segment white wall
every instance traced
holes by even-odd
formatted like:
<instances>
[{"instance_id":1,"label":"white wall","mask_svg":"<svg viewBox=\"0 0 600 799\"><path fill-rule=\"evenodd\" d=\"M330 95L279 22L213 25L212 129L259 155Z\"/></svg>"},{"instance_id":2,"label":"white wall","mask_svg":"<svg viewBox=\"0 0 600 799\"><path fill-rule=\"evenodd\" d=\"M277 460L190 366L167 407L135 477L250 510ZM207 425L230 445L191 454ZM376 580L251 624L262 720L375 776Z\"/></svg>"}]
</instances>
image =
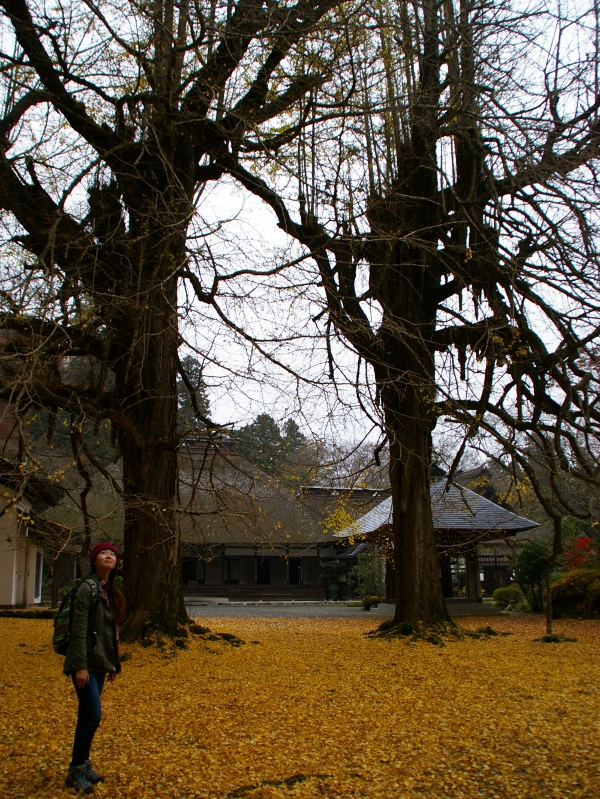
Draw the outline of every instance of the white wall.
<instances>
[{"instance_id":1,"label":"white wall","mask_svg":"<svg viewBox=\"0 0 600 799\"><path fill-rule=\"evenodd\" d=\"M0 518L0 605L15 605L17 601L17 574L18 570L17 561L17 522L16 507L6 511Z\"/></svg>"},{"instance_id":2,"label":"white wall","mask_svg":"<svg viewBox=\"0 0 600 799\"><path fill-rule=\"evenodd\" d=\"M0 606L7 606L39 604L41 600L41 582L42 550L28 538L26 529L17 517L17 508L13 506L0 516ZM13 493L6 487L0 485L0 511L4 508ZM36 586L36 562L38 579ZM21 510L29 510L26 505Z\"/></svg>"}]
</instances>

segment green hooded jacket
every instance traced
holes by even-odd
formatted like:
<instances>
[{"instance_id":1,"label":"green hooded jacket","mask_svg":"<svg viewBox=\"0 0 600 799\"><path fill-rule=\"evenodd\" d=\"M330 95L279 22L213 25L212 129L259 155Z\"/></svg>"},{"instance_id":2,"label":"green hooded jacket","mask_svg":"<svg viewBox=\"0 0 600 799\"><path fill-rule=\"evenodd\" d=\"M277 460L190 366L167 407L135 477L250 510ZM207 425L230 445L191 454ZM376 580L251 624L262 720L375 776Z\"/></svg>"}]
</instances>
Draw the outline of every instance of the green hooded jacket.
<instances>
[{"instance_id":1,"label":"green hooded jacket","mask_svg":"<svg viewBox=\"0 0 600 799\"><path fill-rule=\"evenodd\" d=\"M96 574L91 574L80 584L73 601L73 613L71 629L71 638L64 662L63 670L64 674L71 674L83 669L93 672L105 672L120 673L116 625L113 620L107 597ZM93 579L97 582L96 593L98 599L95 610L90 611L93 601L92 587L88 581Z\"/></svg>"}]
</instances>

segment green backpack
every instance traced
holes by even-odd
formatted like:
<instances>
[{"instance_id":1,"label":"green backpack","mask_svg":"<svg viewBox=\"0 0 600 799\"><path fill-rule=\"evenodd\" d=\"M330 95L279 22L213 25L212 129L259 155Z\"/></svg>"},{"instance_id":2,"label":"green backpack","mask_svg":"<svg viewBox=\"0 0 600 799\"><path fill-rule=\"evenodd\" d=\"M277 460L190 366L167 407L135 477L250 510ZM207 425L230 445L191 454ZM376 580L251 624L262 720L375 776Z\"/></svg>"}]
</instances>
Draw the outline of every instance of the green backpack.
<instances>
[{"instance_id":1,"label":"green backpack","mask_svg":"<svg viewBox=\"0 0 600 799\"><path fill-rule=\"evenodd\" d=\"M92 593L92 601L89 612L90 616L96 608L99 600L97 584L95 579L89 577L81 580L71 589L65 593L62 599L57 613L54 619L54 629L52 642L54 651L58 654L62 655L66 655L71 639L71 633L73 614L74 600L77 592L82 583L86 582L90 585Z\"/></svg>"}]
</instances>

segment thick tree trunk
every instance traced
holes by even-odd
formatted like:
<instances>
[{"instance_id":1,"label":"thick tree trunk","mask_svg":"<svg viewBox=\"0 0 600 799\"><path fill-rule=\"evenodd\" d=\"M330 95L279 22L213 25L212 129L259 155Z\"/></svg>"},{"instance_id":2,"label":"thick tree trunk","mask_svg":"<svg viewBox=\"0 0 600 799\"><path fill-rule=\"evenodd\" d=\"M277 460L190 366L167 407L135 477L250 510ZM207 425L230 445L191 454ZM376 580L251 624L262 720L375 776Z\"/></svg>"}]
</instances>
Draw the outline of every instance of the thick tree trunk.
<instances>
[{"instance_id":1,"label":"thick tree trunk","mask_svg":"<svg viewBox=\"0 0 600 799\"><path fill-rule=\"evenodd\" d=\"M400 414L388 413L388 434L390 438L390 474L393 502L393 525L396 604L394 626L417 632L450 621L442 594L439 562L433 526L429 475L431 455L430 435L431 423L414 409L418 391L406 385ZM393 420L400 418L406 420L400 429L391 430Z\"/></svg>"},{"instance_id":2,"label":"thick tree trunk","mask_svg":"<svg viewBox=\"0 0 600 799\"><path fill-rule=\"evenodd\" d=\"M125 521L124 541L125 555L125 594L127 602L127 620L123 629L123 637L127 640L136 640L156 631L171 635L177 635L182 625L189 622L184 603L181 577L180 544L177 501L177 453L164 449L156 438L152 438L124 453Z\"/></svg>"},{"instance_id":3,"label":"thick tree trunk","mask_svg":"<svg viewBox=\"0 0 600 799\"><path fill-rule=\"evenodd\" d=\"M421 307L421 294L414 290L415 277L407 281L406 276L418 261L415 256L407 268L398 271L401 276L395 291L399 306L394 315L394 324L386 321L389 338L383 325L386 342L382 364L377 364L375 370L385 417L390 456L390 482L392 491L393 515L392 519L395 575L395 609L394 627L419 633L430 627L451 623L442 594L440 567L433 525L430 489L431 433L436 420L432 410L435 393L433 354L424 334L430 322ZM388 292L394 288L388 281Z\"/></svg>"},{"instance_id":4,"label":"thick tree trunk","mask_svg":"<svg viewBox=\"0 0 600 799\"><path fill-rule=\"evenodd\" d=\"M122 631L125 640L137 640L156 632L173 636L181 633L181 626L189 622L184 603L181 573L178 494L176 356L178 337L176 308L177 290L176 271L182 249L176 242L161 242L157 233L154 264L148 259L143 273L147 278L136 292L136 315L130 313L131 325L120 377L127 390L124 400L125 423L120 426L125 512L124 545L124 586L127 605L127 618Z\"/></svg>"}]
</instances>

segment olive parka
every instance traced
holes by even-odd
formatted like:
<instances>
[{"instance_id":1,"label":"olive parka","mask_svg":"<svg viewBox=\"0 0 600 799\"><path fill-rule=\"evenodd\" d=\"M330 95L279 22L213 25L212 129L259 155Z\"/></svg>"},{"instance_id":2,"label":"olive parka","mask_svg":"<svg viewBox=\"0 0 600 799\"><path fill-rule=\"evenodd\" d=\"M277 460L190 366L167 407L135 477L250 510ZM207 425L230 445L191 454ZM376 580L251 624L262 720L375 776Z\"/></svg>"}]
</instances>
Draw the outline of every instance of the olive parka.
<instances>
[{"instance_id":1,"label":"olive parka","mask_svg":"<svg viewBox=\"0 0 600 799\"><path fill-rule=\"evenodd\" d=\"M121 672L118 650L118 629L113 619L107 596L96 574L91 574L79 585L73 601L73 611L70 642L65 658L63 669L64 674L71 674L83 669L93 672L116 673ZM98 601L94 598L90 580L96 581L96 594ZM96 605L95 610L91 610L94 601Z\"/></svg>"}]
</instances>

